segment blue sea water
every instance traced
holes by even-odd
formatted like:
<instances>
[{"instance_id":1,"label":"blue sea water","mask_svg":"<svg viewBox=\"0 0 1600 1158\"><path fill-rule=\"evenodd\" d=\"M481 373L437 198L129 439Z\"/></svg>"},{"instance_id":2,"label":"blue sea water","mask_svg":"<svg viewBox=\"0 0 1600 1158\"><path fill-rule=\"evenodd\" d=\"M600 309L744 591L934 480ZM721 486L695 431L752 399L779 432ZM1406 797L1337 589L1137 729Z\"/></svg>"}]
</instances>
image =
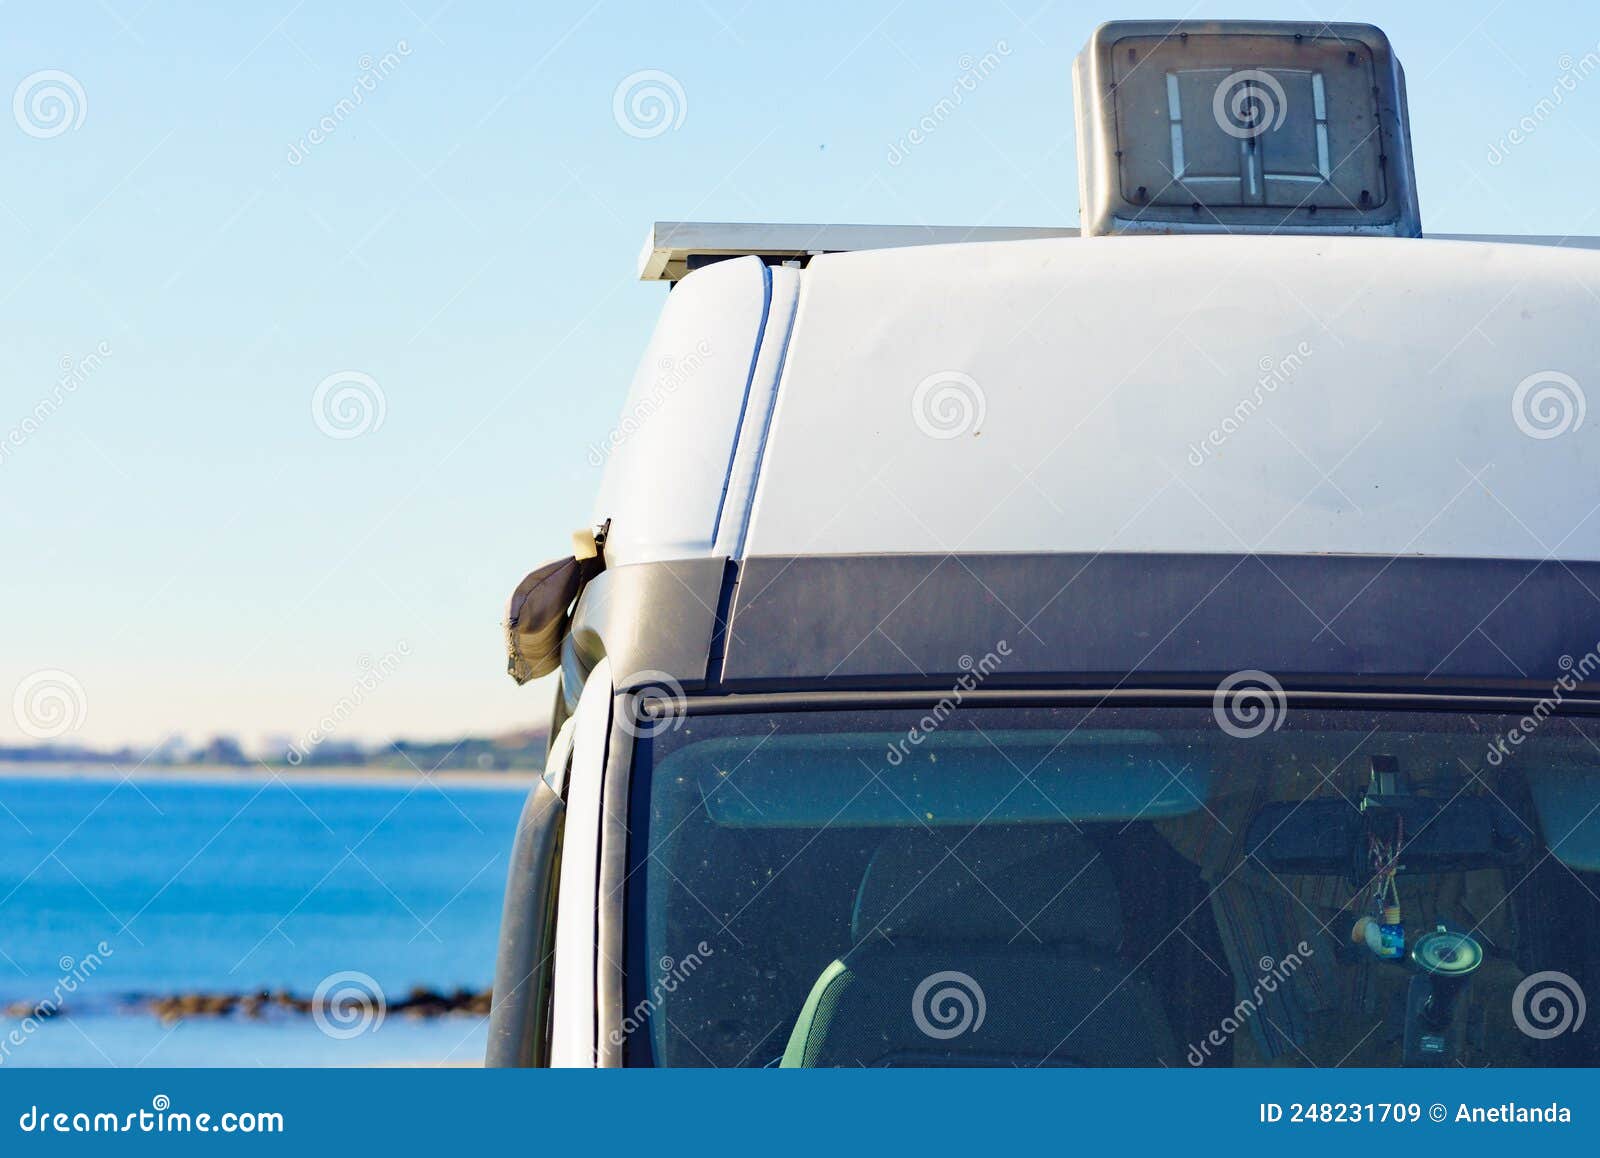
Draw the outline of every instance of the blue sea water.
<instances>
[{"instance_id":1,"label":"blue sea water","mask_svg":"<svg viewBox=\"0 0 1600 1158\"><path fill-rule=\"evenodd\" d=\"M484 1026L480 1017L457 1015L427 1021L390 1016L355 1036L329 1036L308 1016L191 1018L169 1025L129 1004L132 995L285 990L308 997L324 979L339 973L367 974L391 1000L420 985L438 990L489 988L510 846L526 784L453 783L449 778L367 781L245 775L203 779L6 776L0 772L0 1006L49 998L61 981L96 965L63 1000L64 1014L30 1026L19 1045L5 1039L21 1022L0 1017L0 1065L179 1065L476 1063L483 1056Z\"/></svg>"}]
</instances>

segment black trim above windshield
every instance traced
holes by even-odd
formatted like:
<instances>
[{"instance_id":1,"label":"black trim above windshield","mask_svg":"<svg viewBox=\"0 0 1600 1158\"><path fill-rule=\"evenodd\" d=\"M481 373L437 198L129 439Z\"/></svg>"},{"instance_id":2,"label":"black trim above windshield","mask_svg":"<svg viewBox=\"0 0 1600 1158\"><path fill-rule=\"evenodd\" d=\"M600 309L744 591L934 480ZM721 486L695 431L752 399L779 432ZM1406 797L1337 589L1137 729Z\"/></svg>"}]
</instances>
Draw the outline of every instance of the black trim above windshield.
<instances>
[{"instance_id":1,"label":"black trim above windshield","mask_svg":"<svg viewBox=\"0 0 1600 1158\"><path fill-rule=\"evenodd\" d=\"M570 642L587 664L609 654L620 689L665 681L691 692L756 694L946 688L976 667L985 690L1213 689L1227 676L1244 671L1266 671L1286 688L1332 692L1543 698L1559 681L1570 695L1600 696L1600 562L1399 556L1104 553L758 556L734 563L719 557L610 567L579 600Z\"/></svg>"},{"instance_id":2,"label":"black trim above windshield","mask_svg":"<svg viewBox=\"0 0 1600 1158\"><path fill-rule=\"evenodd\" d=\"M1600 695L1600 563L1362 555L1092 554L1010 554L753 557L740 564L722 668L709 683L727 692L937 686L991 658L986 687L1214 687L1219 677L1247 669L1267 671L1286 686L1394 692L1542 693L1564 676Z\"/></svg>"}]
</instances>

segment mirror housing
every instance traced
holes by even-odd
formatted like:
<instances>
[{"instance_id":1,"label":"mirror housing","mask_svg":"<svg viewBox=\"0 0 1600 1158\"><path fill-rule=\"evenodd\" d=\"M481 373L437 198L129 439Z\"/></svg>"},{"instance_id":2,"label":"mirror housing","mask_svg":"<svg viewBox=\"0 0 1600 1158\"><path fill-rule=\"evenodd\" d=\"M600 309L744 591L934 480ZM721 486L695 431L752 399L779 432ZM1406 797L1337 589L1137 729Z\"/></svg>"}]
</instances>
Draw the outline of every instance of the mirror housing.
<instances>
[{"instance_id":1,"label":"mirror housing","mask_svg":"<svg viewBox=\"0 0 1600 1158\"><path fill-rule=\"evenodd\" d=\"M560 666L562 642L569 625L573 605L585 585L605 568L602 548L609 522L600 528L574 533L574 555L549 562L526 575L510 595L503 624L508 659L507 672L519 686L556 670Z\"/></svg>"}]
</instances>

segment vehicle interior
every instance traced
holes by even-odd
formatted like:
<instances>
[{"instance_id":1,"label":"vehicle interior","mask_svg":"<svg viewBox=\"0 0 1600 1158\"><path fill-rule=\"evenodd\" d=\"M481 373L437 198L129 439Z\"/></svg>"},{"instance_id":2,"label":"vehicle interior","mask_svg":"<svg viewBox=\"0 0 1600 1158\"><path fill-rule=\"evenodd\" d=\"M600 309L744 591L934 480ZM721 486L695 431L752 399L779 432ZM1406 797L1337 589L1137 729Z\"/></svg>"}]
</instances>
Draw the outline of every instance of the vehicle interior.
<instances>
[{"instance_id":1,"label":"vehicle interior","mask_svg":"<svg viewBox=\"0 0 1600 1158\"><path fill-rule=\"evenodd\" d=\"M627 1064L706 1066L1225 1066L1594 1065L1600 1040L1585 1017L1583 992L1600 970L1600 721L1553 717L1514 745L1502 741L1517 719L1461 712L1290 711L1260 734L1225 730L1210 708L963 708L937 720L910 709L693 715L639 745L634 763L627 935Z\"/></svg>"}]
</instances>

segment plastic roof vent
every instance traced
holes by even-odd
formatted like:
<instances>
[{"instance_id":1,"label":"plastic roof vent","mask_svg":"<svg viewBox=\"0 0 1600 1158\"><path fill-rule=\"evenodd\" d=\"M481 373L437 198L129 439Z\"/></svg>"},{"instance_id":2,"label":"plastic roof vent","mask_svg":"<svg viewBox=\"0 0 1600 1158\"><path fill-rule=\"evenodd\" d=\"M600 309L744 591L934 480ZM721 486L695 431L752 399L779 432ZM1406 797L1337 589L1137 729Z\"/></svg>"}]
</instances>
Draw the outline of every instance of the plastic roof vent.
<instances>
[{"instance_id":1,"label":"plastic roof vent","mask_svg":"<svg viewBox=\"0 0 1600 1158\"><path fill-rule=\"evenodd\" d=\"M1403 72L1381 30L1369 25L1230 21L1110 22L1097 30L1075 64L1081 205L1084 235L1142 232L1253 233L1327 233L1421 236L1414 180Z\"/></svg>"}]
</instances>

